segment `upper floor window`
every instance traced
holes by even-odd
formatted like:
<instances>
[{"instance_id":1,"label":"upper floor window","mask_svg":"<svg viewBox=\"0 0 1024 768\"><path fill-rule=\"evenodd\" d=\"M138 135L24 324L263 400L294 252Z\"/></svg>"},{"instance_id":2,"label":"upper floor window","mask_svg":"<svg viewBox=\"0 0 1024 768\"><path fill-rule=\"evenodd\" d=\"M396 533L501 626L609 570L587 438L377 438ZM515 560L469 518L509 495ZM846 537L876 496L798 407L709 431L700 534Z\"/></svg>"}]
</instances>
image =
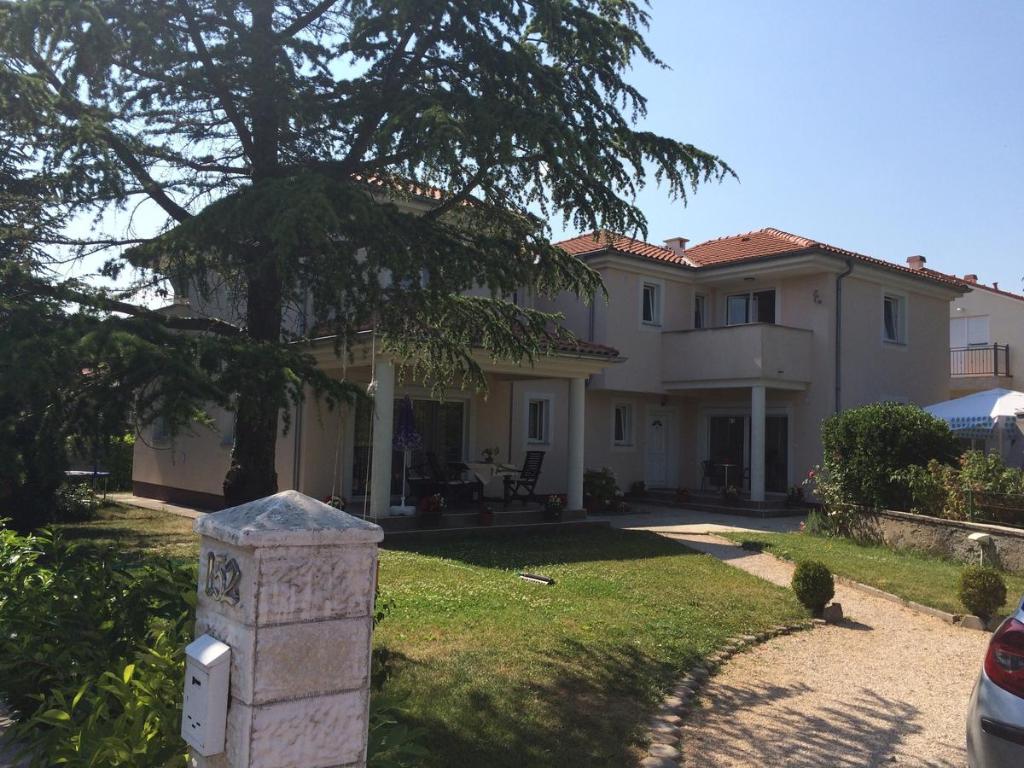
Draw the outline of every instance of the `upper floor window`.
<instances>
[{"instance_id":1,"label":"upper floor window","mask_svg":"<svg viewBox=\"0 0 1024 768\"><path fill-rule=\"evenodd\" d=\"M613 443L616 446L633 446L633 410L631 405L621 403L614 406Z\"/></svg>"},{"instance_id":2,"label":"upper floor window","mask_svg":"<svg viewBox=\"0 0 1024 768\"><path fill-rule=\"evenodd\" d=\"M529 398L527 410L527 442L546 444L550 442L550 400L546 398Z\"/></svg>"},{"instance_id":3,"label":"upper floor window","mask_svg":"<svg viewBox=\"0 0 1024 768\"><path fill-rule=\"evenodd\" d=\"M693 327L696 329L701 329L706 327L706 297L703 295L695 295L694 302L694 323Z\"/></svg>"},{"instance_id":4,"label":"upper floor window","mask_svg":"<svg viewBox=\"0 0 1024 768\"><path fill-rule=\"evenodd\" d=\"M642 323L650 325L661 325L661 287L658 283L644 282L642 286Z\"/></svg>"},{"instance_id":5,"label":"upper floor window","mask_svg":"<svg viewBox=\"0 0 1024 768\"><path fill-rule=\"evenodd\" d=\"M990 342L989 316L976 316L974 317L958 317L950 319L950 347L959 348L989 346Z\"/></svg>"},{"instance_id":6,"label":"upper floor window","mask_svg":"<svg viewBox=\"0 0 1024 768\"><path fill-rule=\"evenodd\" d=\"M905 297L886 294L883 299L883 338L885 342L902 344L906 342Z\"/></svg>"},{"instance_id":7,"label":"upper floor window","mask_svg":"<svg viewBox=\"0 0 1024 768\"><path fill-rule=\"evenodd\" d=\"M734 325L752 323L776 323L776 293L774 289L729 295L726 304L726 325Z\"/></svg>"}]
</instances>

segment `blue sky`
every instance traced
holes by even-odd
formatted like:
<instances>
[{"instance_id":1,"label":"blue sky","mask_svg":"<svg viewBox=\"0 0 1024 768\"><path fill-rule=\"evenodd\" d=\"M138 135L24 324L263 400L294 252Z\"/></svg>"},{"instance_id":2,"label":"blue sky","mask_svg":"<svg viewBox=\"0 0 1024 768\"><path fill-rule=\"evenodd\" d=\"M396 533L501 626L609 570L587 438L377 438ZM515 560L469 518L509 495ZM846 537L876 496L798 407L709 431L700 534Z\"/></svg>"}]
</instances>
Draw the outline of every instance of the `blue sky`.
<instances>
[{"instance_id":1,"label":"blue sky","mask_svg":"<svg viewBox=\"0 0 1024 768\"><path fill-rule=\"evenodd\" d=\"M912 254L925 254L930 267L954 273L976 272L984 282L999 281L1002 288L1022 290L1024 258L1024 1L880 0L841 2L834 0L653 0L648 41L671 69L638 68L633 79L650 101L646 127L719 154L736 170L739 180L701 188L684 209L653 186L643 192L639 202L649 218L651 242L679 235L696 241L771 226L899 263Z\"/></svg>"},{"instance_id":2,"label":"blue sky","mask_svg":"<svg viewBox=\"0 0 1024 768\"><path fill-rule=\"evenodd\" d=\"M639 65L631 79L649 99L649 113L643 127L689 142L725 158L740 178L701 187L685 208L653 185L642 192L639 203L648 216L651 242L682 235L695 243L711 238L772 226L901 264L908 255L925 254L930 267L962 275L970 271L1009 290L1024 290L1024 20L1024 0L864 0L653 0L648 41L671 70ZM556 238L577 234L553 223ZM152 217L143 212L136 221L146 230ZM98 258L74 270L96 269Z\"/></svg>"}]
</instances>

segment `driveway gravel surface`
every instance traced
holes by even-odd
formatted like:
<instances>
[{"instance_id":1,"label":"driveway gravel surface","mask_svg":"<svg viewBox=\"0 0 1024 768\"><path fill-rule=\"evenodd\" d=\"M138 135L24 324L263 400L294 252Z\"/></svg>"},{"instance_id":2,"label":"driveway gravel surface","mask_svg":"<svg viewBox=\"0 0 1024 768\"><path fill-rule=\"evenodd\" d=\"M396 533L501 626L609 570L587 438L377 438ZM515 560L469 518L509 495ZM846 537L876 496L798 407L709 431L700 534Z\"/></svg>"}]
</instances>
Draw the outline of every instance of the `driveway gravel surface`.
<instances>
[{"instance_id":1,"label":"driveway gravel surface","mask_svg":"<svg viewBox=\"0 0 1024 768\"><path fill-rule=\"evenodd\" d=\"M835 600L843 604L845 622L777 638L730 660L702 691L698 707L687 717L682 733L682 765L690 767L771 766L818 768L826 766L965 766L964 727L967 702L989 638L987 633L960 628L837 583ZM788 586L794 566L768 554L750 553L717 536L664 532L666 536L778 584Z\"/></svg>"}]
</instances>

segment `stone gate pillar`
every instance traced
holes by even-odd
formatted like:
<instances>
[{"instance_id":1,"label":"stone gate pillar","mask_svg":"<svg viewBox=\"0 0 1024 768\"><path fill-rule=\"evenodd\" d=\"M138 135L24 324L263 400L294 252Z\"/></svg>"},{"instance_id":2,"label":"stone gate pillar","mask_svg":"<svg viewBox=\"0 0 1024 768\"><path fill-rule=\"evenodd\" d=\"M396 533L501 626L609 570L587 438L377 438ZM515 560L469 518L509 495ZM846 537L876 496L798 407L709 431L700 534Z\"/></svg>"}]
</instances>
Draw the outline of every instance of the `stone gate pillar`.
<instances>
[{"instance_id":1,"label":"stone gate pillar","mask_svg":"<svg viewBox=\"0 0 1024 768\"><path fill-rule=\"evenodd\" d=\"M192 756L193 765L203 768L312 768L365 765L368 722L371 640L378 544L383 538L382 529L292 490L202 517L193 526L201 538L196 636L206 633L231 647L230 685L225 752L211 757Z\"/></svg>"}]
</instances>

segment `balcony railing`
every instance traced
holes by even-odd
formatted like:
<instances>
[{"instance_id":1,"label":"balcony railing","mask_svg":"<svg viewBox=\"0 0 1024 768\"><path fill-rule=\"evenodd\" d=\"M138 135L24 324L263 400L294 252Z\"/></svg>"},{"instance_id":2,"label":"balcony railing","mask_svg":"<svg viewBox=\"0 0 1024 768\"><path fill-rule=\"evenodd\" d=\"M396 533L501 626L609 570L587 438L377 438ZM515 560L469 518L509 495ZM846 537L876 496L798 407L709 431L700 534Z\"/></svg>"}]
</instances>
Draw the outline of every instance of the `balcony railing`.
<instances>
[{"instance_id":1,"label":"balcony railing","mask_svg":"<svg viewBox=\"0 0 1024 768\"><path fill-rule=\"evenodd\" d=\"M950 348L950 364L951 376L955 377L1002 376L1009 376L1009 345L993 344L989 346L978 346L955 348Z\"/></svg>"}]
</instances>

